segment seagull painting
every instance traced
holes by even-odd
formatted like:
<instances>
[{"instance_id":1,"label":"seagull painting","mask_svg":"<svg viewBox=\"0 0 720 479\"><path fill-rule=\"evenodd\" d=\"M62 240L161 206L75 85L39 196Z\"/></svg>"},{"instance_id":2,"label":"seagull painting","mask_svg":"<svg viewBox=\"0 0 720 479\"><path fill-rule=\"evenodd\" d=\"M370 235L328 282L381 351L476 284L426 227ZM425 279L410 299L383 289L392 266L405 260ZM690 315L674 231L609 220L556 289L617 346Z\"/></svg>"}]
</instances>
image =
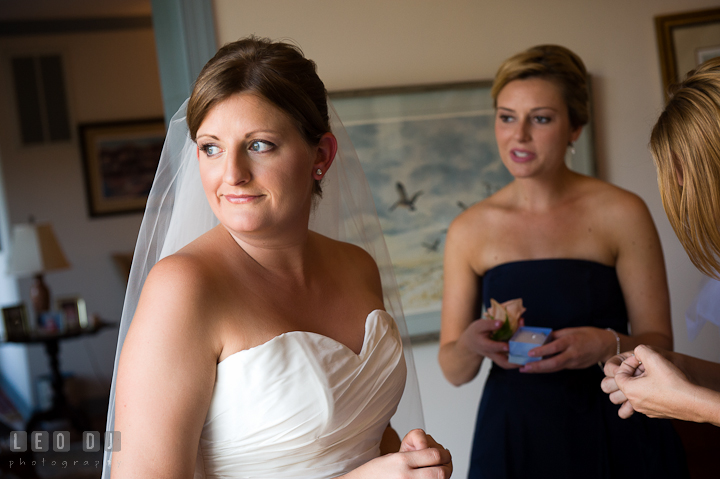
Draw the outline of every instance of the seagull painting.
<instances>
[{"instance_id":1,"label":"seagull painting","mask_svg":"<svg viewBox=\"0 0 720 479\"><path fill-rule=\"evenodd\" d=\"M433 252L437 252L440 242L440 238L436 238L433 242L434 243L430 243L422 242L422 246L426 248L428 253Z\"/></svg>"},{"instance_id":2,"label":"seagull painting","mask_svg":"<svg viewBox=\"0 0 720 479\"><path fill-rule=\"evenodd\" d=\"M415 211L415 206L414 204L417 199L423 192L422 190L418 191L409 199L405 188L402 182L397 181L396 185L396 189L398 193L399 198L389 209L391 212L399 206L406 207L411 211Z\"/></svg>"}]
</instances>

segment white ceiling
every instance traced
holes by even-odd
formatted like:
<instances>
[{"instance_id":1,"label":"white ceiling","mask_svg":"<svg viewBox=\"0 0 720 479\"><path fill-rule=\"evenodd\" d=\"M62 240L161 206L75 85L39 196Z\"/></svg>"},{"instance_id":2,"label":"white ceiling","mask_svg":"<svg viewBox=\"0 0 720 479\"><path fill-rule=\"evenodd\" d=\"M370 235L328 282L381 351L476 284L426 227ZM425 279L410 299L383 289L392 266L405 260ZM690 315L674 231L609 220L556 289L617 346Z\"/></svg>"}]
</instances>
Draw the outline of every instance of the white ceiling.
<instances>
[{"instance_id":1,"label":"white ceiling","mask_svg":"<svg viewBox=\"0 0 720 479\"><path fill-rule=\"evenodd\" d=\"M94 17L140 16L151 14L151 0L0 0L0 21L7 21L30 20Z\"/></svg>"}]
</instances>

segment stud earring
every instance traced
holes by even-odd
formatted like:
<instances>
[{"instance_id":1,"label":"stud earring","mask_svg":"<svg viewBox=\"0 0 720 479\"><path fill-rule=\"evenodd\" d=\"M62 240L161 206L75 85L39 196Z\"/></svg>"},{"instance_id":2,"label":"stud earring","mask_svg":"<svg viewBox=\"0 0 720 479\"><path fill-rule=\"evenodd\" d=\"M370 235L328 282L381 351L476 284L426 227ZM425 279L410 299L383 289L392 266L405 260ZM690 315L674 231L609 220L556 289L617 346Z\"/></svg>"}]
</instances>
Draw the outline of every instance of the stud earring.
<instances>
[{"instance_id":1,"label":"stud earring","mask_svg":"<svg viewBox=\"0 0 720 479\"><path fill-rule=\"evenodd\" d=\"M316 174L320 176L322 176L323 172L322 169L318 168L316 171Z\"/></svg>"},{"instance_id":2,"label":"stud earring","mask_svg":"<svg viewBox=\"0 0 720 479\"><path fill-rule=\"evenodd\" d=\"M576 151L573 143L572 142L568 145L570 146L570 151L573 156L576 154Z\"/></svg>"}]
</instances>

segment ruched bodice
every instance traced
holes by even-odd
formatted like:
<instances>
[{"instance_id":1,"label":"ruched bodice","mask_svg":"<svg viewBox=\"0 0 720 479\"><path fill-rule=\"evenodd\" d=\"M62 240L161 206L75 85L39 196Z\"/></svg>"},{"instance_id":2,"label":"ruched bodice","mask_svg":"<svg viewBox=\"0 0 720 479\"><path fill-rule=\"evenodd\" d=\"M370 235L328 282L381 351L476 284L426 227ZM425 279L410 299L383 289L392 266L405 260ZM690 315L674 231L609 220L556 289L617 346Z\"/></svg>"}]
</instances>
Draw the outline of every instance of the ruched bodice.
<instances>
[{"instance_id":1,"label":"ruched bodice","mask_svg":"<svg viewBox=\"0 0 720 479\"><path fill-rule=\"evenodd\" d=\"M392 317L384 311L375 310L366 318L363 346L359 354L333 339L311 332L295 331L282 334L259 346L233 354L218 364L212 400L201 435L195 478L331 478L345 473L378 456L380 439L402 396L406 374L401 338Z\"/></svg>"}]
</instances>

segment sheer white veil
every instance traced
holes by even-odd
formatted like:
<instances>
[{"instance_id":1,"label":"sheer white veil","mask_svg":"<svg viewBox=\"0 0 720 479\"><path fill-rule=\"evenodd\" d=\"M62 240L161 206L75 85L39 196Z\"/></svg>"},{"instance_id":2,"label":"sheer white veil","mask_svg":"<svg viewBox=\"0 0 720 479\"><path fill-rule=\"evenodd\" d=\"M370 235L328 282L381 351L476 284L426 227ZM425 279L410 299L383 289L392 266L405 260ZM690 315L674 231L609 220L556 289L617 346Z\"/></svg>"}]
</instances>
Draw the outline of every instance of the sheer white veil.
<instances>
[{"instance_id":1,"label":"sheer white veil","mask_svg":"<svg viewBox=\"0 0 720 479\"><path fill-rule=\"evenodd\" d=\"M186 121L187 100L171 120L155 178L148 200L134 253L120 325L108 413L106 431L114 431L115 393L118 363L125 338L136 309L143 285L151 268L161 259L177 251L216 225L218 221L210 208L201 184L196 152L196 144L191 140ZM359 160L349 137L328 99L331 130L338 140L338 152L332 165L322 180L323 194L311 216L309 228L331 238L356 244L372 255L380 270L386 310L394 317L402 336L408 375L404 393L392 423L401 437L412 428L424 428L418 384L410 342L392 266L370 190ZM111 451L105 450L102 479L110 478Z\"/></svg>"}]
</instances>

